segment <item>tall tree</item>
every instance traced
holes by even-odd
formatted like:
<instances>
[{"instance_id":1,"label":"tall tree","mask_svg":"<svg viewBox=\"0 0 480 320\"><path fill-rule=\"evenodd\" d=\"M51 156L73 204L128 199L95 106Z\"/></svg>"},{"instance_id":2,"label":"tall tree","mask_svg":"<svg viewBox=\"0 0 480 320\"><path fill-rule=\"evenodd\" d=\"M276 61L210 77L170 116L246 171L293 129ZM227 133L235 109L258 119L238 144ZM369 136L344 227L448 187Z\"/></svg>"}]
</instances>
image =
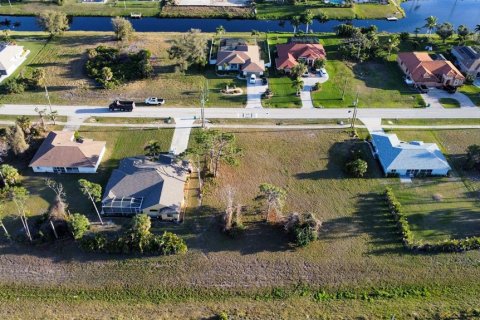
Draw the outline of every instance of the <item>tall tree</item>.
<instances>
[{"instance_id":1,"label":"tall tree","mask_svg":"<svg viewBox=\"0 0 480 320\"><path fill-rule=\"evenodd\" d=\"M271 184L263 183L259 186L260 196L265 200L266 204L265 218L267 222L275 223L280 221L282 215L282 210L286 196L286 192L284 189Z\"/></svg>"},{"instance_id":2,"label":"tall tree","mask_svg":"<svg viewBox=\"0 0 480 320\"><path fill-rule=\"evenodd\" d=\"M46 108L42 109L40 109L37 107L33 110L38 113L40 119L40 123L42 130L46 130L45 117L47 114L47 110Z\"/></svg>"},{"instance_id":3,"label":"tall tree","mask_svg":"<svg viewBox=\"0 0 480 320\"><path fill-rule=\"evenodd\" d=\"M296 34L297 30L297 29L301 24L301 17L297 15L290 17L290 22L294 29L294 34Z\"/></svg>"},{"instance_id":4,"label":"tall tree","mask_svg":"<svg viewBox=\"0 0 480 320\"><path fill-rule=\"evenodd\" d=\"M101 185L94 183L84 179L81 179L77 182L79 182L81 192L89 198L93 205L98 217L101 224L103 225L103 221L102 219L99 211L96 204L97 202L101 201L102 193L102 189Z\"/></svg>"},{"instance_id":5,"label":"tall tree","mask_svg":"<svg viewBox=\"0 0 480 320\"><path fill-rule=\"evenodd\" d=\"M112 24L116 39L122 41L128 41L132 39L134 35L135 31L130 21L122 17L116 17L111 19Z\"/></svg>"},{"instance_id":6,"label":"tall tree","mask_svg":"<svg viewBox=\"0 0 480 320\"><path fill-rule=\"evenodd\" d=\"M27 214L26 203L29 197L29 193L25 187L14 186L8 190L8 195L15 205L17 210L15 214L19 217L22 223L25 232L28 239L31 241L33 240L28 223L27 218Z\"/></svg>"},{"instance_id":7,"label":"tall tree","mask_svg":"<svg viewBox=\"0 0 480 320\"><path fill-rule=\"evenodd\" d=\"M154 158L152 159L157 159L159 154L161 153L162 148L158 140L150 140L144 148L145 154L150 157Z\"/></svg>"},{"instance_id":8,"label":"tall tree","mask_svg":"<svg viewBox=\"0 0 480 320\"><path fill-rule=\"evenodd\" d=\"M13 186L17 183L20 178L20 175L17 169L10 165L6 164L2 164L1 166L0 164L0 175L3 181L4 185L4 186L9 187Z\"/></svg>"},{"instance_id":9,"label":"tall tree","mask_svg":"<svg viewBox=\"0 0 480 320\"><path fill-rule=\"evenodd\" d=\"M436 33L442 40L444 44L448 38L449 39L454 33L454 29L452 24L447 22L445 22L438 26L436 30Z\"/></svg>"},{"instance_id":10,"label":"tall tree","mask_svg":"<svg viewBox=\"0 0 480 320\"><path fill-rule=\"evenodd\" d=\"M303 14L301 20L306 26L306 33L308 33L309 29L309 27L312 23L314 19L314 15L312 11L307 9L304 15Z\"/></svg>"},{"instance_id":11,"label":"tall tree","mask_svg":"<svg viewBox=\"0 0 480 320\"><path fill-rule=\"evenodd\" d=\"M470 31L465 25L460 25L457 29L457 34L459 41L459 43L464 44L466 41L471 32Z\"/></svg>"},{"instance_id":12,"label":"tall tree","mask_svg":"<svg viewBox=\"0 0 480 320\"><path fill-rule=\"evenodd\" d=\"M224 25L219 25L216 29L216 33L217 35L221 35L225 33L226 31L224 27L222 26Z\"/></svg>"},{"instance_id":13,"label":"tall tree","mask_svg":"<svg viewBox=\"0 0 480 320\"><path fill-rule=\"evenodd\" d=\"M415 27L414 33L416 38L418 38L419 32L420 34L421 29L417 27L416 29Z\"/></svg>"},{"instance_id":14,"label":"tall tree","mask_svg":"<svg viewBox=\"0 0 480 320\"><path fill-rule=\"evenodd\" d=\"M319 11L316 17L316 20L320 23L324 23L328 22L329 18L327 14L323 11Z\"/></svg>"},{"instance_id":15,"label":"tall tree","mask_svg":"<svg viewBox=\"0 0 480 320\"><path fill-rule=\"evenodd\" d=\"M170 59L176 59L182 71L186 71L189 67L193 65L204 66L207 64L207 56L206 49L207 41L205 37L201 34L201 30L197 29L192 29L187 33L185 33L180 36L175 38L172 45L168 50L169 55Z\"/></svg>"},{"instance_id":16,"label":"tall tree","mask_svg":"<svg viewBox=\"0 0 480 320\"><path fill-rule=\"evenodd\" d=\"M53 110L48 114L48 118L53 122L53 125L56 125L56 121L58 117L58 112L57 110Z\"/></svg>"},{"instance_id":17,"label":"tall tree","mask_svg":"<svg viewBox=\"0 0 480 320\"><path fill-rule=\"evenodd\" d=\"M436 28L438 23L438 19L434 16L430 16L425 19L426 23L424 26L426 29L427 27L427 33L431 34L435 28Z\"/></svg>"},{"instance_id":18,"label":"tall tree","mask_svg":"<svg viewBox=\"0 0 480 320\"><path fill-rule=\"evenodd\" d=\"M297 64L292 68L290 73L293 78L298 78L302 76L308 71L308 69L306 65L300 62L300 63Z\"/></svg>"},{"instance_id":19,"label":"tall tree","mask_svg":"<svg viewBox=\"0 0 480 320\"><path fill-rule=\"evenodd\" d=\"M393 50L394 51L398 51L400 42L400 39L398 35L396 34L394 34L389 37L389 38L386 45L386 48L388 52L388 57L390 57Z\"/></svg>"},{"instance_id":20,"label":"tall tree","mask_svg":"<svg viewBox=\"0 0 480 320\"><path fill-rule=\"evenodd\" d=\"M16 125L16 126L9 128L8 136L8 140L11 148L14 154L18 156L18 155L22 155L29 147L25 139L25 136L23 131L19 125Z\"/></svg>"},{"instance_id":21,"label":"tall tree","mask_svg":"<svg viewBox=\"0 0 480 320\"><path fill-rule=\"evenodd\" d=\"M236 146L235 139L235 135L232 133L223 132L209 129L200 131L195 137L196 147L188 151L190 153L195 153L202 157L207 170L212 173L215 178L218 174L220 163L224 162L231 165L236 164L241 153L241 149Z\"/></svg>"},{"instance_id":22,"label":"tall tree","mask_svg":"<svg viewBox=\"0 0 480 320\"><path fill-rule=\"evenodd\" d=\"M45 69L41 68L35 68L32 73L32 81L34 85L38 88L43 88L45 85L46 87L46 74Z\"/></svg>"},{"instance_id":23,"label":"tall tree","mask_svg":"<svg viewBox=\"0 0 480 320\"><path fill-rule=\"evenodd\" d=\"M54 36L62 35L66 31L69 29L69 23L67 15L63 11L57 10L48 10L40 13L37 18L37 21L40 26L53 37Z\"/></svg>"},{"instance_id":24,"label":"tall tree","mask_svg":"<svg viewBox=\"0 0 480 320\"><path fill-rule=\"evenodd\" d=\"M17 118L15 122L23 131L25 134L29 134L30 132L31 124L32 126L31 119L27 116L23 115L18 117Z\"/></svg>"},{"instance_id":25,"label":"tall tree","mask_svg":"<svg viewBox=\"0 0 480 320\"><path fill-rule=\"evenodd\" d=\"M296 91L296 95L299 96L304 87L304 82L300 77L296 77L292 82L292 86Z\"/></svg>"}]
</instances>

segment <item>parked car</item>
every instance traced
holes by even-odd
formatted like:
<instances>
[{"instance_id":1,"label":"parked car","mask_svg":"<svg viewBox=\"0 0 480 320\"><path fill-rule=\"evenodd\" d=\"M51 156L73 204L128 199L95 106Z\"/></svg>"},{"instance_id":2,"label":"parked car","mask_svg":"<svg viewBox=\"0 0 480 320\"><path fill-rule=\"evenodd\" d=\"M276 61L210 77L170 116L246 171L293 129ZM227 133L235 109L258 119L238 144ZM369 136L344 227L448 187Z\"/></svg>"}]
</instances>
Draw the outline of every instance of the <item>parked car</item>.
<instances>
[{"instance_id":1,"label":"parked car","mask_svg":"<svg viewBox=\"0 0 480 320\"><path fill-rule=\"evenodd\" d=\"M268 85L268 79L264 77L262 79L262 85Z\"/></svg>"},{"instance_id":2,"label":"parked car","mask_svg":"<svg viewBox=\"0 0 480 320\"><path fill-rule=\"evenodd\" d=\"M322 76L327 76L328 74L325 68L321 68L319 72L320 74L320 76L324 77Z\"/></svg>"},{"instance_id":3,"label":"parked car","mask_svg":"<svg viewBox=\"0 0 480 320\"><path fill-rule=\"evenodd\" d=\"M413 85L414 83L414 82L410 77L406 76L405 75L404 80L407 85Z\"/></svg>"},{"instance_id":4,"label":"parked car","mask_svg":"<svg viewBox=\"0 0 480 320\"><path fill-rule=\"evenodd\" d=\"M150 105L163 105L165 103L165 99L154 97L147 97L149 98L145 99L145 104Z\"/></svg>"},{"instance_id":5,"label":"parked car","mask_svg":"<svg viewBox=\"0 0 480 320\"><path fill-rule=\"evenodd\" d=\"M428 93L429 89L426 85L418 85L417 87L420 92L423 93Z\"/></svg>"},{"instance_id":6,"label":"parked car","mask_svg":"<svg viewBox=\"0 0 480 320\"><path fill-rule=\"evenodd\" d=\"M256 75L254 74L252 74L249 79L249 83L251 84L255 84L256 82Z\"/></svg>"},{"instance_id":7,"label":"parked car","mask_svg":"<svg viewBox=\"0 0 480 320\"><path fill-rule=\"evenodd\" d=\"M309 71L307 69L302 75L302 77L309 77L310 75Z\"/></svg>"},{"instance_id":8,"label":"parked car","mask_svg":"<svg viewBox=\"0 0 480 320\"><path fill-rule=\"evenodd\" d=\"M133 101L126 101L116 100L110 104L109 107L109 111L124 111L131 112L135 106L135 102Z\"/></svg>"}]
</instances>

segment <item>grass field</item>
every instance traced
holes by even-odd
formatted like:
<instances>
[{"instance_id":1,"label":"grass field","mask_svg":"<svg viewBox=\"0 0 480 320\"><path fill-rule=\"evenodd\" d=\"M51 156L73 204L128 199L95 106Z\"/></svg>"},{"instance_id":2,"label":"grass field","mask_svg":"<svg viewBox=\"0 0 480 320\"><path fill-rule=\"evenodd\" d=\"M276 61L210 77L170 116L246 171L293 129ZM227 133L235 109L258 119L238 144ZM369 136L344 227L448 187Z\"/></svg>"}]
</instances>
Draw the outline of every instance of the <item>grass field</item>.
<instances>
[{"instance_id":1,"label":"grass field","mask_svg":"<svg viewBox=\"0 0 480 320\"><path fill-rule=\"evenodd\" d=\"M14 33L14 38L33 50L26 64L19 68L18 73L31 67L46 69L50 97L53 104L106 105L112 100L117 98L133 100L143 102L146 97L157 96L166 99L166 106L200 106L200 90L205 81L209 81L209 104L216 106L238 106L246 103L246 83L237 79L218 78L212 70L190 70L186 73L175 72L175 62L169 59L167 50L176 34L138 33L133 41L125 44L114 41L112 33L92 32L70 32L61 37L56 38L45 45L45 36L40 33ZM100 89L86 74L84 66L86 59L86 49L102 45L116 47L120 45L124 50L137 50L141 48L149 49L152 53L152 64L154 68L154 76L150 79L135 81L111 90ZM46 104L44 90L28 91L21 94L1 95L0 103L31 103ZM220 90L231 81L244 90L245 94L233 97L221 95Z\"/></svg>"},{"instance_id":2,"label":"grass field","mask_svg":"<svg viewBox=\"0 0 480 320\"><path fill-rule=\"evenodd\" d=\"M164 318L208 318L223 310L237 318L257 319L281 318L290 319L320 318L323 313L331 317L375 319L380 318L433 318L437 315L477 307L480 289L478 284L480 251L457 254L421 255L404 252L394 221L385 206L381 193L387 185L397 186L398 180L383 178L377 164L369 157L369 174L363 179L351 179L343 172L343 162L351 146L358 143L342 130L284 130L280 131L238 130L235 136L244 153L238 167L223 166L216 182L208 185L205 190L202 210L190 209L183 225L155 225L158 232L168 229L180 234L187 240L189 251L185 256L155 257L121 257L85 254L69 243L33 248L21 245L0 247L0 266L3 284L12 284L0 290L0 314L25 316L32 313L25 307L40 302L36 315L72 315L100 317L125 314L140 317L157 312ZM324 222L323 230L319 241L306 248L293 250L283 230L265 224L257 213L260 205L254 200L261 182L273 183L286 189L288 193L284 212L311 211ZM232 239L220 234L217 217L222 211L222 188L229 184L236 187L236 201L244 206L246 231L240 238ZM145 135L136 142L125 142L132 134L122 132L123 140L116 140L110 159L115 159L141 149ZM446 149L450 143L460 150L463 144L475 140L478 136L466 139L462 131L439 132ZM84 128L84 135L98 139L111 139L111 132ZM382 298L362 299L361 292L382 291ZM315 294L322 291L343 293L336 298L324 298ZM405 139L416 134L405 132ZM432 140L427 135L416 139Z\"/></svg>"},{"instance_id":3,"label":"grass field","mask_svg":"<svg viewBox=\"0 0 480 320\"><path fill-rule=\"evenodd\" d=\"M278 108L295 107L301 107L301 102L300 98L296 94L296 89L292 85L292 78L285 76L271 76L268 78L269 82L269 87L274 93L273 97L269 99L262 99L262 103L264 107Z\"/></svg>"},{"instance_id":4,"label":"grass field","mask_svg":"<svg viewBox=\"0 0 480 320\"><path fill-rule=\"evenodd\" d=\"M417 125L421 126L436 125L480 125L480 119L382 119L382 124L387 125Z\"/></svg>"}]
</instances>

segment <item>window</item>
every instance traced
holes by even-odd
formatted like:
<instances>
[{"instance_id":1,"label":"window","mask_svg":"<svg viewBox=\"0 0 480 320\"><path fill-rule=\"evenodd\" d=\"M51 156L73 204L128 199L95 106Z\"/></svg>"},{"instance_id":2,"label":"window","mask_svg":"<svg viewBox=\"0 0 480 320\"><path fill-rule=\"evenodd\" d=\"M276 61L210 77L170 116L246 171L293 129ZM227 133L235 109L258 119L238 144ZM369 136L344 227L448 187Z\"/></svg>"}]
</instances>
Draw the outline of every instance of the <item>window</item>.
<instances>
[{"instance_id":1,"label":"window","mask_svg":"<svg viewBox=\"0 0 480 320\"><path fill-rule=\"evenodd\" d=\"M79 168L66 168L66 172L69 173L77 173L79 172Z\"/></svg>"}]
</instances>

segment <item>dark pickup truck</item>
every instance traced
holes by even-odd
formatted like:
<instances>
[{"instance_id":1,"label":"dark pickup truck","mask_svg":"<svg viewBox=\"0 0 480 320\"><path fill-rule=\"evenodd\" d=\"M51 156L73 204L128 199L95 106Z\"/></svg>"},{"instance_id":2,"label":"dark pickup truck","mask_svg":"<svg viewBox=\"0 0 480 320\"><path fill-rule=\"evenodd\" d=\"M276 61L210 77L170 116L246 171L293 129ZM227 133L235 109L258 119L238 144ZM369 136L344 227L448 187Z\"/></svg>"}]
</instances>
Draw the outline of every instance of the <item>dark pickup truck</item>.
<instances>
[{"instance_id":1,"label":"dark pickup truck","mask_svg":"<svg viewBox=\"0 0 480 320\"><path fill-rule=\"evenodd\" d=\"M114 102L109 105L109 111L124 111L131 112L135 106L135 102L133 101L125 101L115 100Z\"/></svg>"}]
</instances>

